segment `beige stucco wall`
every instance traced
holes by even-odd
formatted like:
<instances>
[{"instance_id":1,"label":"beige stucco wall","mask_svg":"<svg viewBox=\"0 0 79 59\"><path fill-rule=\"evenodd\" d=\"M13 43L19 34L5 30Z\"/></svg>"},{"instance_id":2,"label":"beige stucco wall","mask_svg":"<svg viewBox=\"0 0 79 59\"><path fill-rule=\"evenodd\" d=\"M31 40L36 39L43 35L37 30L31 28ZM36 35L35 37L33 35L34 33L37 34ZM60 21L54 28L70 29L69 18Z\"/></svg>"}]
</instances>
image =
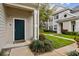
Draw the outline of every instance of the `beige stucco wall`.
<instances>
[{"instance_id":1,"label":"beige stucco wall","mask_svg":"<svg viewBox=\"0 0 79 59\"><path fill-rule=\"evenodd\" d=\"M13 41L13 24L14 26L13 22L13 18L18 18L27 19L25 20L26 26L25 24L26 28L26 41L28 39L32 39L33 37L33 19L32 12L25 10L23 10L15 8L9 7L5 7L6 15L6 31L7 41L8 39L7 43L10 44L8 43L13 43L14 39Z\"/></svg>"}]
</instances>

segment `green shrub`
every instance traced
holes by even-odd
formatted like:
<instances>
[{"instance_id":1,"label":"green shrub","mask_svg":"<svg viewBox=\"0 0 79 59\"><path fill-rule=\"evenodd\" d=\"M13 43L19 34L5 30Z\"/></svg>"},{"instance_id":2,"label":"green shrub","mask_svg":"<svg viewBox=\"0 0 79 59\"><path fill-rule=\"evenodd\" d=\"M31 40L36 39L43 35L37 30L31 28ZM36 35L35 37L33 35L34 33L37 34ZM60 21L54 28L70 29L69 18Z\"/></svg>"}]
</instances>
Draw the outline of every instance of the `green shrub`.
<instances>
[{"instance_id":1,"label":"green shrub","mask_svg":"<svg viewBox=\"0 0 79 59\"><path fill-rule=\"evenodd\" d=\"M46 39L44 34L39 34L39 40L45 40Z\"/></svg>"},{"instance_id":2,"label":"green shrub","mask_svg":"<svg viewBox=\"0 0 79 59\"><path fill-rule=\"evenodd\" d=\"M46 52L48 51L52 51L50 50L54 49L52 45L52 41L48 40L44 40L44 48Z\"/></svg>"},{"instance_id":3,"label":"green shrub","mask_svg":"<svg viewBox=\"0 0 79 59\"><path fill-rule=\"evenodd\" d=\"M72 51L67 54L69 56L79 56L79 51L78 53L75 49L75 51Z\"/></svg>"},{"instance_id":4,"label":"green shrub","mask_svg":"<svg viewBox=\"0 0 79 59\"><path fill-rule=\"evenodd\" d=\"M77 37L76 37L73 39L77 42L79 42L79 38Z\"/></svg>"},{"instance_id":5,"label":"green shrub","mask_svg":"<svg viewBox=\"0 0 79 59\"><path fill-rule=\"evenodd\" d=\"M44 43L43 42L39 40L36 40L32 42L30 46L30 49L34 52L44 52L42 51L44 47Z\"/></svg>"},{"instance_id":6,"label":"green shrub","mask_svg":"<svg viewBox=\"0 0 79 59\"><path fill-rule=\"evenodd\" d=\"M72 32L64 31L61 33L68 35L78 35L78 32Z\"/></svg>"},{"instance_id":7,"label":"green shrub","mask_svg":"<svg viewBox=\"0 0 79 59\"><path fill-rule=\"evenodd\" d=\"M69 31L67 30L62 30L62 33L65 34Z\"/></svg>"},{"instance_id":8,"label":"green shrub","mask_svg":"<svg viewBox=\"0 0 79 59\"><path fill-rule=\"evenodd\" d=\"M50 30L48 30L44 29L44 32L51 32L56 33L56 31Z\"/></svg>"},{"instance_id":9,"label":"green shrub","mask_svg":"<svg viewBox=\"0 0 79 59\"><path fill-rule=\"evenodd\" d=\"M0 56L3 56L4 54L4 52L2 50L0 53Z\"/></svg>"},{"instance_id":10,"label":"green shrub","mask_svg":"<svg viewBox=\"0 0 79 59\"><path fill-rule=\"evenodd\" d=\"M44 32L44 30L45 29L41 28L40 27L39 32Z\"/></svg>"},{"instance_id":11,"label":"green shrub","mask_svg":"<svg viewBox=\"0 0 79 59\"><path fill-rule=\"evenodd\" d=\"M42 40L44 41L39 40L35 40L29 45L31 46L29 46L33 53L34 52L39 53L43 53L49 51L51 51L53 49L52 42L49 40Z\"/></svg>"}]
</instances>

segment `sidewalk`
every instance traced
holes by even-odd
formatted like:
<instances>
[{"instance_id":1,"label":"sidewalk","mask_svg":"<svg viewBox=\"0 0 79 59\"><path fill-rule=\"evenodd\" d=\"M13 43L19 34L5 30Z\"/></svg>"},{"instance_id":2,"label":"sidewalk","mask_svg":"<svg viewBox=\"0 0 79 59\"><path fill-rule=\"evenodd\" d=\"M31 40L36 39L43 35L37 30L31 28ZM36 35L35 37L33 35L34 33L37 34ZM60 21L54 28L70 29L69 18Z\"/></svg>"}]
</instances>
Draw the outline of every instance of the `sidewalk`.
<instances>
[{"instance_id":1,"label":"sidewalk","mask_svg":"<svg viewBox=\"0 0 79 59\"><path fill-rule=\"evenodd\" d=\"M71 51L76 50L76 48L78 52L79 50L79 49L78 49L77 49L77 45L78 44L74 43L73 44L59 48L60 49L51 50L53 51L49 52L39 55L40 56L68 56L66 54ZM28 46L21 46L13 48L12 48L10 52L10 56L34 56L34 55L31 51ZM65 40L70 40L75 41L72 39L66 38L58 36L57 36L50 34L44 34L47 35L54 36L60 38L67 39ZM23 45L24 45L24 44L23 43Z\"/></svg>"},{"instance_id":2,"label":"sidewalk","mask_svg":"<svg viewBox=\"0 0 79 59\"><path fill-rule=\"evenodd\" d=\"M76 43L74 43L72 44L58 49L53 50L53 51L42 54L39 56L68 56L66 54L69 52L77 49L77 47ZM78 50L79 50L79 49L78 48Z\"/></svg>"},{"instance_id":3,"label":"sidewalk","mask_svg":"<svg viewBox=\"0 0 79 59\"><path fill-rule=\"evenodd\" d=\"M37 56L68 56L66 54L71 51L76 50L76 48L78 52L79 50L79 48L78 50L77 47L76 43L74 43L72 44L67 46L57 49L50 51L52 52L47 52L43 54ZM25 46L24 47L20 47L14 48L11 49L10 56L34 56L34 55L29 48L30 47Z\"/></svg>"}]
</instances>

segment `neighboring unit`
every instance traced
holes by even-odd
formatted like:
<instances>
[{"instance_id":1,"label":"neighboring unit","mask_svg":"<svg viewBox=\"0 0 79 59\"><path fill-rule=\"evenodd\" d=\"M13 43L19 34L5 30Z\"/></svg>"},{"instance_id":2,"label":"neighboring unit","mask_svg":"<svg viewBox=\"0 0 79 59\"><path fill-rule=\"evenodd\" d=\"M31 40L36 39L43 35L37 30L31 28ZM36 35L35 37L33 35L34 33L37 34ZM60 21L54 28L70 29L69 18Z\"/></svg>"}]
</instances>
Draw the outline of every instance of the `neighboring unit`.
<instances>
[{"instance_id":1,"label":"neighboring unit","mask_svg":"<svg viewBox=\"0 0 79 59\"><path fill-rule=\"evenodd\" d=\"M45 22L46 28L45 26L46 29L54 31L58 33L62 33L62 31L76 32L79 32L79 7L78 6L73 9L66 8L62 6L57 6L56 4L55 8L56 6L56 9L53 15L49 17L51 18L47 21L49 22Z\"/></svg>"}]
</instances>

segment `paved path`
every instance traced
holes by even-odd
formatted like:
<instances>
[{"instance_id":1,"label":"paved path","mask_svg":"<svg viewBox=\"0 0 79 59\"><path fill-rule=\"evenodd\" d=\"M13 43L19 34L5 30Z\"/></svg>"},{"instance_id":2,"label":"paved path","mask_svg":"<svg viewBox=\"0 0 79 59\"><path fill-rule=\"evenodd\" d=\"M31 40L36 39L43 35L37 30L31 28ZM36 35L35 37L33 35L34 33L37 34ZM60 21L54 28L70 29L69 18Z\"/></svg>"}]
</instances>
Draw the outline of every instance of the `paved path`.
<instances>
[{"instance_id":1,"label":"paved path","mask_svg":"<svg viewBox=\"0 0 79 59\"><path fill-rule=\"evenodd\" d=\"M67 56L67 53L71 51L76 50L76 48L78 52L79 50L79 48L78 50L77 47L76 43L74 43L72 44L58 49L53 50L53 51L42 54L39 56Z\"/></svg>"},{"instance_id":2,"label":"paved path","mask_svg":"<svg viewBox=\"0 0 79 59\"><path fill-rule=\"evenodd\" d=\"M53 50L50 52L45 53L38 56L68 56L66 54L71 51L76 50L76 48L78 52L79 50L79 48L78 50L77 47L76 43L74 43L72 44L58 49ZM34 56L34 54L32 53L28 47L20 47L16 48L12 48L10 54L10 56Z\"/></svg>"},{"instance_id":3,"label":"paved path","mask_svg":"<svg viewBox=\"0 0 79 59\"><path fill-rule=\"evenodd\" d=\"M75 41L75 40L68 38L63 37L54 35L52 34L45 34L43 35L47 35L56 37L69 40L74 41Z\"/></svg>"},{"instance_id":4,"label":"paved path","mask_svg":"<svg viewBox=\"0 0 79 59\"><path fill-rule=\"evenodd\" d=\"M75 50L76 48L79 52L79 48L78 50L77 47L76 43L74 43L72 44L58 49L53 50L50 52L45 53L38 56L68 56L66 54L71 51ZM19 47L13 48L11 49L10 56L34 56L34 55L29 48L30 47L24 46L23 47ZM75 41L72 39L66 38L58 36L57 36L50 34L46 34L44 35L48 35L56 37L65 39Z\"/></svg>"},{"instance_id":5,"label":"paved path","mask_svg":"<svg viewBox=\"0 0 79 59\"><path fill-rule=\"evenodd\" d=\"M20 47L16 48L12 48L10 54L10 56L33 56L33 54L29 48L30 47Z\"/></svg>"}]
</instances>

